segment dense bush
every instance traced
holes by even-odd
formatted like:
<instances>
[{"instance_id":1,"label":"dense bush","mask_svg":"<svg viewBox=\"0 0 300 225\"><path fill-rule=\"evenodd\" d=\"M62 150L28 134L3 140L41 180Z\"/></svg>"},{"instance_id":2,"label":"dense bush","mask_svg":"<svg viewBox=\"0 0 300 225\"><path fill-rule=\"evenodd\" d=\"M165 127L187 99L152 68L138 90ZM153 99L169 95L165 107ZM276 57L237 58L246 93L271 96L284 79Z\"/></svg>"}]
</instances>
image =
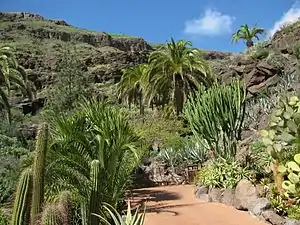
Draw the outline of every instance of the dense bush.
<instances>
[{"instance_id":1,"label":"dense bush","mask_svg":"<svg viewBox=\"0 0 300 225\"><path fill-rule=\"evenodd\" d=\"M26 158L28 154L28 150L22 147L20 143L18 142L16 138L12 138L4 135L0 135L0 192L0 203L7 201L11 196L15 188L16 183L20 170L22 159Z\"/></svg>"},{"instance_id":2,"label":"dense bush","mask_svg":"<svg viewBox=\"0 0 300 225\"><path fill-rule=\"evenodd\" d=\"M260 41L262 42L258 42L254 43L254 47L253 45L252 47L247 49L246 52L247 57L248 57L255 60L263 59L268 57L269 53L268 44L270 43L267 41Z\"/></svg>"},{"instance_id":3,"label":"dense bush","mask_svg":"<svg viewBox=\"0 0 300 225\"><path fill-rule=\"evenodd\" d=\"M196 178L196 183L198 183L204 186L212 188L234 188L240 180L245 179L251 179L252 171L235 161L230 161L223 159L214 160L211 164L206 166L199 171Z\"/></svg>"}]
</instances>

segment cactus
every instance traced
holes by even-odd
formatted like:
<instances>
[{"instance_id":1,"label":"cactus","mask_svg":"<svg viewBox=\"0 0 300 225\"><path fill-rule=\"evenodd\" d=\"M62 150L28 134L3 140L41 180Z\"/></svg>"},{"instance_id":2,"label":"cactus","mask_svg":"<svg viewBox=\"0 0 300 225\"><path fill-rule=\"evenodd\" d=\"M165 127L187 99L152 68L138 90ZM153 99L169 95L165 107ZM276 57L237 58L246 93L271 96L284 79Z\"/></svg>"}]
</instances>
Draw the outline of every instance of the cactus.
<instances>
[{"instance_id":1,"label":"cactus","mask_svg":"<svg viewBox=\"0 0 300 225\"><path fill-rule=\"evenodd\" d=\"M299 197L300 195L300 154L296 154L294 157L294 161L290 161L285 164L287 165L280 165L278 169L279 172L283 174L287 174L287 179L282 182L282 187L286 192L287 195L295 195Z\"/></svg>"},{"instance_id":2,"label":"cactus","mask_svg":"<svg viewBox=\"0 0 300 225\"><path fill-rule=\"evenodd\" d=\"M38 220L38 215L41 213L42 209L42 204L44 200L44 177L45 163L46 153L48 145L48 126L45 122L40 126L36 142L36 146L35 157L33 168L33 193L32 197L31 214L31 225L35 225L37 220Z\"/></svg>"},{"instance_id":3,"label":"cactus","mask_svg":"<svg viewBox=\"0 0 300 225\"><path fill-rule=\"evenodd\" d=\"M31 200L32 192L31 194L32 188L32 173L31 169L27 168L29 169L24 170L21 175L20 177L15 200L12 218L12 225L25 225L29 224L30 200Z\"/></svg>"},{"instance_id":4,"label":"cactus","mask_svg":"<svg viewBox=\"0 0 300 225\"><path fill-rule=\"evenodd\" d=\"M63 225L68 225L70 224L71 208L72 201L71 198L71 192L67 191L63 191L62 193L61 191L59 198L59 202L58 204L60 208L61 212L62 219Z\"/></svg>"},{"instance_id":5,"label":"cactus","mask_svg":"<svg viewBox=\"0 0 300 225\"><path fill-rule=\"evenodd\" d=\"M90 176L92 188L90 198L90 225L99 224L99 222L100 222L98 217L91 215L94 214L99 214L100 208L100 192L99 194L100 186L99 188L100 182L99 176L100 174L100 161L98 160L93 160L91 163L91 171Z\"/></svg>"},{"instance_id":6,"label":"cactus","mask_svg":"<svg viewBox=\"0 0 300 225\"><path fill-rule=\"evenodd\" d=\"M267 150L274 159L273 168L274 179L277 187L278 191L282 192L282 185L283 179L282 175L279 171L280 152L288 147L292 147L296 141L296 137L300 136L300 102L297 96L292 96L283 101L281 101L276 108L272 113L270 117L269 126L269 130L260 130L261 139L267 148Z\"/></svg>"},{"instance_id":7,"label":"cactus","mask_svg":"<svg viewBox=\"0 0 300 225\"><path fill-rule=\"evenodd\" d=\"M58 205L54 204L50 204L46 206L42 214L41 223L41 225L64 225L63 222L63 218L61 214L61 211Z\"/></svg>"}]
</instances>

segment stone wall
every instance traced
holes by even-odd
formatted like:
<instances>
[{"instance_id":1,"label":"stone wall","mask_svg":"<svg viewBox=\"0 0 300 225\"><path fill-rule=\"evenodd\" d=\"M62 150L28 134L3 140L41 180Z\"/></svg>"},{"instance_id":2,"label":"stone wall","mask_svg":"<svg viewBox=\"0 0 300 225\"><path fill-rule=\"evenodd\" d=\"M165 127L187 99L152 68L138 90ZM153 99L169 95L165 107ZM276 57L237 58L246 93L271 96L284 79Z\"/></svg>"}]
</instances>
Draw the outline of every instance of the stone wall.
<instances>
[{"instance_id":1,"label":"stone wall","mask_svg":"<svg viewBox=\"0 0 300 225\"><path fill-rule=\"evenodd\" d=\"M247 211L259 219L273 225L300 225L300 221L283 217L279 215L272 209L269 200L265 196L266 191L263 186L259 185L253 185L250 181L246 180L241 180L235 189L228 189L208 188L201 186L197 186L195 192L196 197L200 200L206 202L217 202L231 206L232 206L239 210Z\"/></svg>"}]
</instances>

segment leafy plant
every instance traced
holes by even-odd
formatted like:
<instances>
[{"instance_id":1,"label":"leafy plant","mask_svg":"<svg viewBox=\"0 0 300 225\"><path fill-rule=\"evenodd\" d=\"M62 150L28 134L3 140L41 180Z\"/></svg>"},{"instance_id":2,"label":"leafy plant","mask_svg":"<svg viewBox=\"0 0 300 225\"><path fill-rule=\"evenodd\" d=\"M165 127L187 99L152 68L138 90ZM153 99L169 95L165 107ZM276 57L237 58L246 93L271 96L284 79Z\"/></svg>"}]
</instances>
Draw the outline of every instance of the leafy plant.
<instances>
[{"instance_id":1,"label":"leafy plant","mask_svg":"<svg viewBox=\"0 0 300 225\"><path fill-rule=\"evenodd\" d=\"M257 60L267 58L269 54L269 49L267 48L268 42L264 41L265 42L258 42L253 45L253 47L249 48L246 50L246 54L250 59Z\"/></svg>"},{"instance_id":2,"label":"leafy plant","mask_svg":"<svg viewBox=\"0 0 300 225\"><path fill-rule=\"evenodd\" d=\"M104 204L103 206L106 211L107 211L113 222L113 223L110 222L106 219L96 214L93 215L96 216L100 218L108 225L143 225L144 223L145 215L145 211L139 215L138 208L136 210L134 214L132 215L130 204L130 202L128 202L127 214L122 216L122 214L121 216L117 210L108 204Z\"/></svg>"},{"instance_id":3,"label":"leafy plant","mask_svg":"<svg viewBox=\"0 0 300 225\"><path fill-rule=\"evenodd\" d=\"M0 207L0 224L3 225L9 225L9 220L8 216L4 214L2 209Z\"/></svg>"},{"instance_id":4,"label":"leafy plant","mask_svg":"<svg viewBox=\"0 0 300 225\"><path fill-rule=\"evenodd\" d=\"M280 173L287 174L287 179L282 182L282 187L285 191L286 189L286 194L291 195L294 197L299 197L300 199L300 154L296 154L294 157L294 161L290 161L285 164L287 165L279 165L278 170Z\"/></svg>"},{"instance_id":5,"label":"leafy plant","mask_svg":"<svg viewBox=\"0 0 300 225\"><path fill-rule=\"evenodd\" d=\"M47 178L47 195L55 195L61 190L69 189L78 194L84 209L83 211L89 216L88 207L92 203L93 212L99 212L98 206L100 207L103 202L107 202L117 209L122 206L126 189L130 183L132 172L140 162L143 152L136 148L136 144L139 138L130 125L125 114L120 109L95 100L91 100L80 104L75 113L55 118L52 129L53 133L53 142L51 148ZM99 164L99 167L91 169L91 165L95 166ZM91 193L95 199L91 200ZM97 204L94 204L96 200Z\"/></svg>"},{"instance_id":6,"label":"leafy plant","mask_svg":"<svg viewBox=\"0 0 300 225\"><path fill-rule=\"evenodd\" d=\"M278 173L279 164L282 159L282 151L290 151L295 149L299 143L300 131L299 127L300 123L300 104L299 100L297 96L291 96L286 99L280 102L276 108L272 113L270 117L269 126L270 130L261 130L260 133L262 138L262 142L266 145L269 153L274 159L273 168L274 179L277 187L280 191L282 188L282 174Z\"/></svg>"},{"instance_id":7,"label":"leafy plant","mask_svg":"<svg viewBox=\"0 0 300 225\"><path fill-rule=\"evenodd\" d=\"M227 161L224 159L220 159L216 160L210 164L202 168L198 173L196 179L196 183L199 183L204 186L212 188L234 188L240 180L245 179L251 179L251 177L252 171L245 167L244 167L237 162L235 161Z\"/></svg>"},{"instance_id":8,"label":"leafy plant","mask_svg":"<svg viewBox=\"0 0 300 225\"><path fill-rule=\"evenodd\" d=\"M237 142L240 138L241 130L244 119L245 109L245 97L246 93L245 88L241 85L239 81L234 81L229 85L214 85L210 88L206 90L200 89L195 95L191 95L185 107L184 114L193 133L197 138L206 140L211 150L218 156L226 158L231 158L235 157L237 145Z\"/></svg>"}]
</instances>

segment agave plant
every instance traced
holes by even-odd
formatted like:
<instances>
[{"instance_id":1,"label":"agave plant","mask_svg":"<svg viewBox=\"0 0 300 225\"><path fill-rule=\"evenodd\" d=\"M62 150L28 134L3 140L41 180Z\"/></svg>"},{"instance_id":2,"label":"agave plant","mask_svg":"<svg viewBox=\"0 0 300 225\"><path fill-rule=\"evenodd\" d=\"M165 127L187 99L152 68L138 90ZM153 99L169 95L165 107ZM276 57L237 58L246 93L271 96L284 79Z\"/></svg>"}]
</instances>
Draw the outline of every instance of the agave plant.
<instances>
[{"instance_id":1,"label":"agave plant","mask_svg":"<svg viewBox=\"0 0 300 225\"><path fill-rule=\"evenodd\" d=\"M93 214L93 215L98 217L104 221L107 225L142 225L144 224L145 214L145 208L143 213L139 214L138 209L138 207L136 210L134 214L132 215L131 209L130 202L128 202L127 214L125 215L120 215L118 211L115 208L108 204L104 203L103 207L108 213L113 221L113 223L109 222L108 220L101 216L96 214Z\"/></svg>"}]
</instances>

